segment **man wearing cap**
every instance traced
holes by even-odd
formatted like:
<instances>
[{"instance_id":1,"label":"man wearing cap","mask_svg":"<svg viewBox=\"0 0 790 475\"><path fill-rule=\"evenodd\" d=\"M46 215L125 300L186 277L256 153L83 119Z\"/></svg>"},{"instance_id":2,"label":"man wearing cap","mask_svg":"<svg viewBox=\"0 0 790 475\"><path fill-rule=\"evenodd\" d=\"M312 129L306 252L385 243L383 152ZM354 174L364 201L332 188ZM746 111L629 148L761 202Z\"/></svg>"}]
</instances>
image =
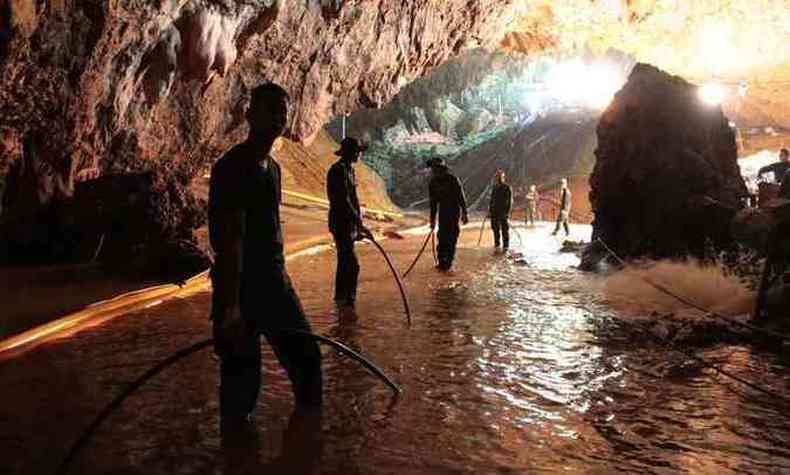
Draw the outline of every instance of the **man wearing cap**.
<instances>
[{"instance_id":1,"label":"man wearing cap","mask_svg":"<svg viewBox=\"0 0 790 475\"><path fill-rule=\"evenodd\" d=\"M335 286L335 301L339 308L353 308L355 304L359 271L360 267L354 249L354 241L373 235L363 224L356 186L355 173L352 165L359 160L361 153L368 148L350 136L341 141L341 148L334 153L340 157L338 161L330 167L327 176L327 193L330 204L328 221L329 229L333 236L337 252L337 264Z\"/></svg>"},{"instance_id":2,"label":"man wearing cap","mask_svg":"<svg viewBox=\"0 0 790 475\"><path fill-rule=\"evenodd\" d=\"M463 189L459 180L451 173L441 158L435 158L428 161L427 166L432 170L432 177L429 183L430 215L431 229L435 229L437 213L439 218L438 240L437 251L439 264L437 268L442 271L449 271L453 264L458 237L460 233L459 218L464 224L468 223L467 207Z\"/></svg>"},{"instance_id":3,"label":"man wearing cap","mask_svg":"<svg viewBox=\"0 0 790 475\"><path fill-rule=\"evenodd\" d=\"M492 190L489 208L489 215L494 236L495 249L498 251L500 246L500 235L501 233L502 251L505 252L509 249L509 217L512 205L512 192L511 188L505 181L505 172L501 169L496 172L495 178L496 182Z\"/></svg>"},{"instance_id":4,"label":"man wearing cap","mask_svg":"<svg viewBox=\"0 0 790 475\"><path fill-rule=\"evenodd\" d=\"M310 332L310 326L285 267L283 237L280 222L281 177L279 164L269 155L273 145L286 128L288 112L288 96L285 90L273 83L267 83L253 89L246 116L249 126L248 138L228 151L212 167L209 192L208 220L210 241L215 257L211 272L212 287L212 314L215 351L220 359L220 411L223 427L232 427L249 422L261 387L261 356L259 333L263 332L290 379L298 408L320 408L322 400L321 354L315 340L292 331Z\"/></svg>"}]
</instances>

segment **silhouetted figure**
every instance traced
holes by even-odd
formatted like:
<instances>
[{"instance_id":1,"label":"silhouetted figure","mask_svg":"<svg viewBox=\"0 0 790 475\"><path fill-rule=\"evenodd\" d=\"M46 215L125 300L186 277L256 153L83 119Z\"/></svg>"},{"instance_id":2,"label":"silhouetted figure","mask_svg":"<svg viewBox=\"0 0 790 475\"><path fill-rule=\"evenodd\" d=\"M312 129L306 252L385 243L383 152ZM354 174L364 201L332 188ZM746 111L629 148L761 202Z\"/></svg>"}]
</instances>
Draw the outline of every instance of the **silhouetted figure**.
<instances>
[{"instance_id":1,"label":"silhouetted figure","mask_svg":"<svg viewBox=\"0 0 790 475\"><path fill-rule=\"evenodd\" d=\"M512 205L512 189L505 181L506 176L504 170L497 170L495 178L496 182L492 190L489 208L489 216L491 220L491 224L494 237L495 248L499 249L500 245L500 233L501 235L502 250L506 252L509 248L509 218Z\"/></svg>"},{"instance_id":2,"label":"silhouetted figure","mask_svg":"<svg viewBox=\"0 0 790 475\"><path fill-rule=\"evenodd\" d=\"M526 195L526 216L525 223L534 226L537 219L539 219L539 215L538 208L540 197L535 185L530 185L529 191Z\"/></svg>"},{"instance_id":3,"label":"silhouetted figure","mask_svg":"<svg viewBox=\"0 0 790 475\"><path fill-rule=\"evenodd\" d=\"M561 184L561 188L560 205L556 223L555 229L552 235L556 235L559 232L561 224L563 226L567 237L570 233L569 228L569 222L568 224L571 208L571 193L568 188L566 179L562 179Z\"/></svg>"},{"instance_id":4,"label":"silhouetted figure","mask_svg":"<svg viewBox=\"0 0 790 475\"><path fill-rule=\"evenodd\" d=\"M220 359L220 409L223 423L250 420L261 387L261 356L258 332L265 331L267 340L290 377L297 406L316 407L322 404L321 354L316 342L303 335L288 334L287 330L311 331L300 302L285 268L284 246L280 222L281 182L280 166L269 155L273 144L285 129L288 113L288 95L279 85L268 83L253 89L246 117L250 128L247 140L228 151L212 168L209 198L209 226L211 245L215 252L215 261L211 274L213 286L212 314L215 350Z\"/></svg>"},{"instance_id":5,"label":"silhouetted figure","mask_svg":"<svg viewBox=\"0 0 790 475\"><path fill-rule=\"evenodd\" d=\"M778 195L781 198L786 199L790 199L790 169L785 174L783 180L782 178L780 189Z\"/></svg>"},{"instance_id":6,"label":"silhouetted figure","mask_svg":"<svg viewBox=\"0 0 790 475\"><path fill-rule=\"evenodd\" d=\"M774 176L773 182L776 184L780 184L787 173L790 169L790 151L785 148L780 150L779 156L780 160L779 161L763 167L758 170L758 178L762 178L765 173L772 172Z\"/></svg>"},{"instance_id":7,"label":"silhouetted figure","mask_svg":"<svg viewBox=\"0 0 790 475\"><path fill-rule=\"evenodd\" d=\"M329 217L329 229L333 236L337 252L337 263L334 301L340 307L355 307L358 278L360 267L354 248L354 241L371 235L370 231L364 226L357 193L355 175L353 167L366 147L353 138L347 137L341 143L341 148L334 153L341 158L330 167L327 176L327 194L330 202Z\"/></svg>"},{"instance_id":8,"label":"silhouetted figure","mask_svg":"<svg viewBox=\"0 0 790 475\"><path fill-rule=\"evenodd\" d=\"M436 228L437 211L439 220L437 254L439 262L437 268L442 271L450 271L454 260L457 242L460 232L459 220L463 220L464 225L468 223L467 206L462 186L458 178L452 175L442 159L435 158L428 161L427 165L431 168L432 177L429 183L430 215L431 230Z\"/></svg>"}]
</instances>

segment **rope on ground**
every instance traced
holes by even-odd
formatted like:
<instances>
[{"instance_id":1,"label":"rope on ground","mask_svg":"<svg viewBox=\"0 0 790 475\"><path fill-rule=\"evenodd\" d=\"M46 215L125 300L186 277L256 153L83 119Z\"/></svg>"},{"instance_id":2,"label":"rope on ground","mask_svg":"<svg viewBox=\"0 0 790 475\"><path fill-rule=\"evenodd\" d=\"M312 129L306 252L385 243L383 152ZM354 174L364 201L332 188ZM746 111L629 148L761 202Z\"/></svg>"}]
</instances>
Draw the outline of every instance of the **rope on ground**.
<instances>
[{"instance_id":1,"label":"rope on ground","mask_svg":"<svg viewBox=\"0 0 790 475\"><path fill-rule=\"evenodd\" d=\"M790 399L772 390L751 382L719 367L712 363L710 363L698 356L693 354L671 342L654 334L649 328L637 322L624 320L620 319L620 321L639 327L646 333L675 350L696 361L706 367L713 370L718 373L762 393L776 398L786 403L790 404ZM700 307L678 296L659 285L654 283L645 277L640 277L650 285L685 304L691 306L696 309L700 310ZM608 253L622 264L626 262L618 256L604 241L599 238L598 240L606 249Z\"/></svg>"},{"instance_id":2,"label":"rope on ground","mask_svg":"<svg viewBox=\"0 0 790 475\"><path fill-rule=\"evenodd\" d=\"M790 336L752 325L726 316L705 308L686 298L678 295L662 285L652 281L646 277L640 275L640 278L654 288L688 306L713 317L729 323L734 324L769 337L779 339L785 342L790 342ZM617 260L621 265L625 266L626 262L609 247L600 237L596 240L601 243L609 254Z\"/></svg>"},{"instance_id":3,"label":"rope on ground","mask_svg":"<svg viewBox=\"0 0 790 475\"><path fill-rule=\"evenodd\" d=\"M69 450L67 455L59 465L55 473L59 475L66 474L69 466L76 456L87 444L97 429L114 411L118 409L125 400L152 378L177 362L202 350L214 344L214 338L208 338L200 341L178 351L151 368L135 380L120 394L111 401L94 419L83 432L79 438ZM305 335L321 343L329 345L358 362L370 372L375 375L391 388L395 396L401 395L402 389L395 383L380 369L374 363L342 343L323 336L296 329L286 329L275 333ZM263 331L258 333L265 335L272 333Z\"/></svg>"}]
</instances>

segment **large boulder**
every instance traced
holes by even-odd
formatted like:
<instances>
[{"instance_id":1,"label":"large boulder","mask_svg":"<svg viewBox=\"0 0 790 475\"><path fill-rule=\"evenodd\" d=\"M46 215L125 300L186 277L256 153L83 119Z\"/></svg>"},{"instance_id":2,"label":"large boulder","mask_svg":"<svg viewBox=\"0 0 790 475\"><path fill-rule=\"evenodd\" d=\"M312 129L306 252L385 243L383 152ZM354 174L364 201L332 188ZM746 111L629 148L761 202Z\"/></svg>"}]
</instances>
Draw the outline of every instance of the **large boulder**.
<instances>
[{"instance_id":1,"label":"large boulder","mask_svg":"<svg viewBox=\"0 0 790 475\"><path fill-rule=\"evenodd\" d=\"M747 192L737 164L737 149L734 132L719 106L707 105L700 100L697 87L678 77L671 76L650 65L637 64L628 81L602 116L597 128L598 144L595 167L590 179L591 187L590 198L594 213L593 240L600 239L623 258L670 258L688 256L704 257L708 249L723 249L732 243L730 223ZM589 259L598 253L590 253L583 267L595 267Z\"/></svg>"}]
</instances>

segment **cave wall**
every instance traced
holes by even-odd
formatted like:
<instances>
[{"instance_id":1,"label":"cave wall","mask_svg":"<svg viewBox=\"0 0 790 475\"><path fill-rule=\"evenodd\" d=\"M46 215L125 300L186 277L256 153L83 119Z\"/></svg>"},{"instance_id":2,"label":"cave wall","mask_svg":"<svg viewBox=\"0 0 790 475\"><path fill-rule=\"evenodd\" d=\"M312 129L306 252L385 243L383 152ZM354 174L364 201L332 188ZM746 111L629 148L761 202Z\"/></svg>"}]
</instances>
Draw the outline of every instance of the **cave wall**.
<instances>
[{"instance_id":1,"label":"cave wall","mask_svg":"<svg viewBox=\"0 0 790 475\"><path fill-rule=\"evenodd\" d=\"M592 176L590 198L595 216L592 239L600 238L623 258L667 258L691 255L704 256L707 248L722 249L731 244L730 223L736 211L742 207L741 199L747 192L737 164L737 149L734 132L720 107L705 105L698 99L697 87L646 64L637 64L628 81L602 116L597 128L598 146L595 152L596 161ZM583 265L590 265L591 254Z\"/></svg>"},{"instance_id":2,"label":"cave wall","mask_svg":"<svg viewBox=\"0 0 790 475\"><path fill-rule=\"evenodd\" d=\"M309 140L329 118L363 107L376 107L388 101L402 87L463 50L496 44L511 0L391 1L173 0L142 1L63 0L44 2L0 0L0 174L6 179L12 166L19 167L27 143L24 180L8 183L3 214L30 217L30 208L44 210L74 194L75 183L93 180L102 175L141 173L165 167L167 174L190 177L198 174L209 162L245 136L244 110L248 90L267 79L280 83L291 93L292 108L288 133L295 139Z\"/></svg>"},{"instance_id":3,"label":"cave wall","mask_svg":"<svg viewBox=\"0 0 790 475\"><path fill-rule=\"evenodd\" d=\"M0 112L4 134L24 135L45 130L48 160L54 163L71 156L72 178L90 176L90 170L138 168L167 156L196 163L212 157L243 136L244 93L266 78L281 83L292 95L293 111L289 131L294 138L309 139L326 121L342 112L384 104L404 85L463 50L498 36L492 30L499 23L508 0L430 2L412 1L281 2L277 0L103 1L64 1L33 5L19 0L3 0L10 8L12 28L0 74ZM13 158L5 152L0 158L0 168Z\"/></svg>"},{"instance_id":4,"label":"cave wall","mask_svg":"<svg viewBox=\"0 0 790 475\"><path fill-rule=\"evenodd\" d=\"M382 107L360 109L346 118L346 134L369 141L384 141L395 143L411 135L438 133L450 139L462 138L483 128L493 121L492 113L496 113L496 108L477 97L469 101L468 96L481 93L481 83L493 73L513 79L525 70L529 59L519 54L473 49L440 65L428 75L407 85L390 101ZM336 118L325 127L336 141L342 139L342 118ZM481 125L477 122L487 118L486 124Z\"/></svg>"}]
</instances>

